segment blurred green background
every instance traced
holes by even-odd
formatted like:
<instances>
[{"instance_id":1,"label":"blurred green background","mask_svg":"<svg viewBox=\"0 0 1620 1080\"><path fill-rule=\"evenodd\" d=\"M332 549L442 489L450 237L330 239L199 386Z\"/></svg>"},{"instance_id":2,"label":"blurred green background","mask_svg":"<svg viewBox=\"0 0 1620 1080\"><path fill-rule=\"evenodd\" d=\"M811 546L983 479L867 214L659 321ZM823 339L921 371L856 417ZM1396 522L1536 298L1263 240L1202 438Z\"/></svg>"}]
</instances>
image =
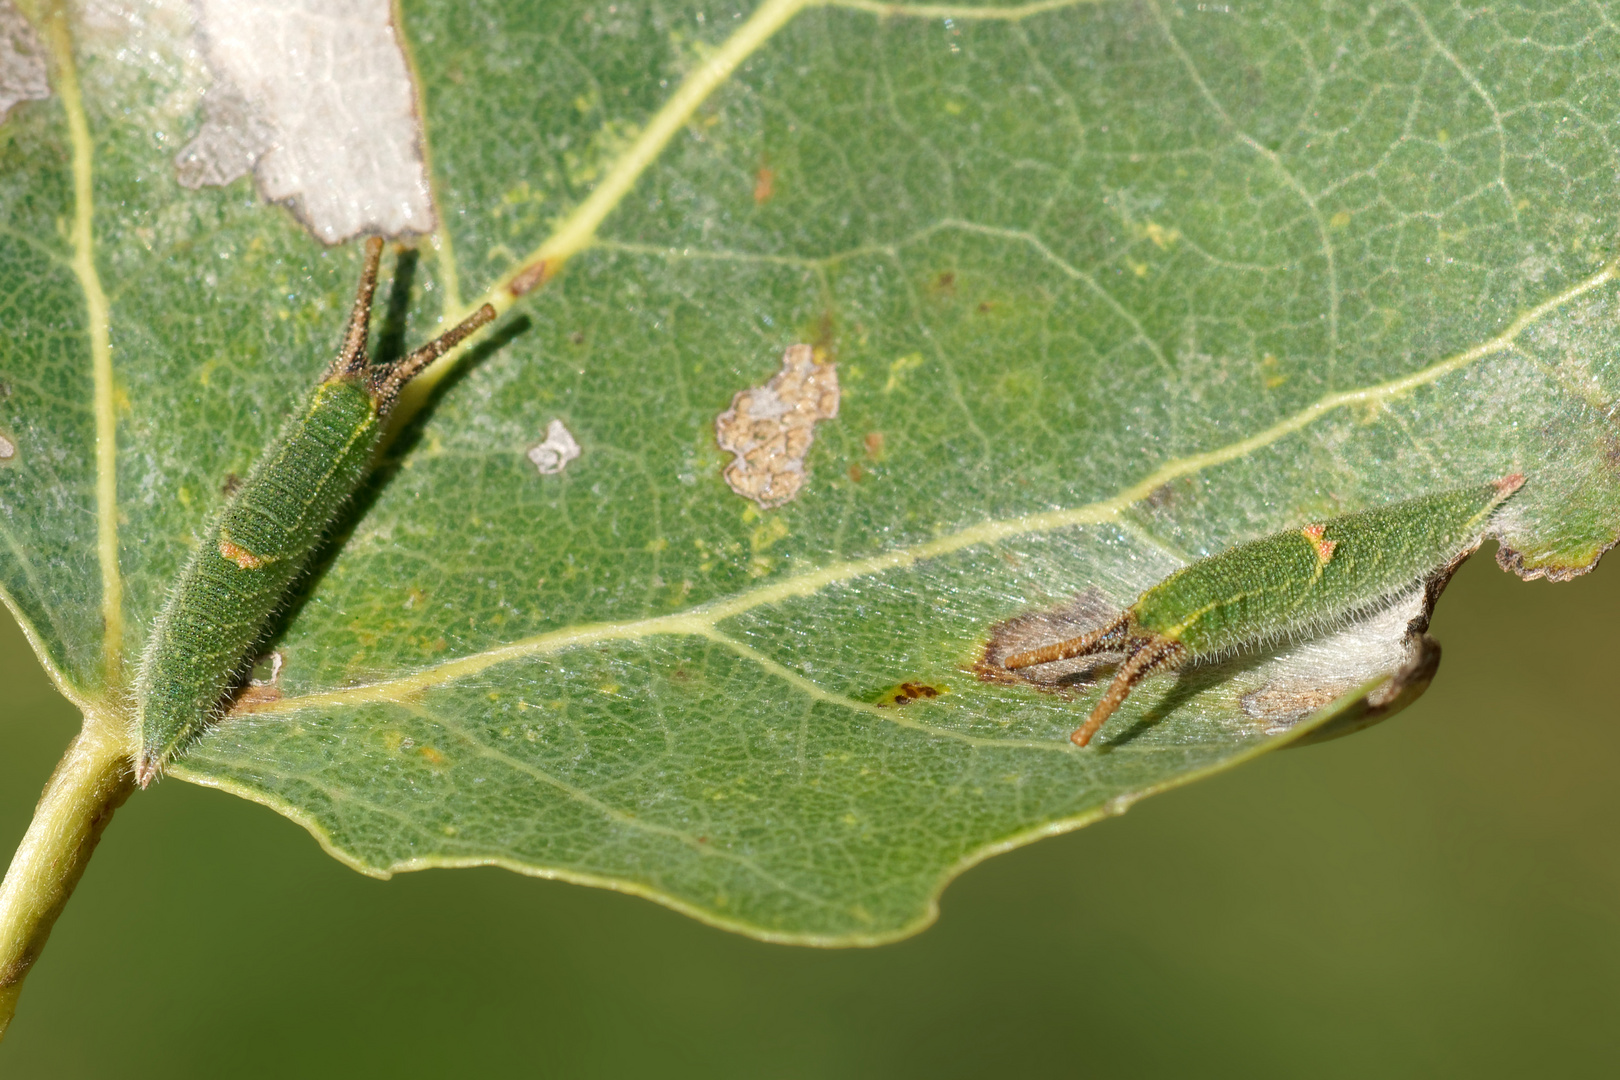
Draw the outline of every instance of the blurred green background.
<instances>
[{"instance_id":1,"label":"blurred green background","mask_svg":"<svg viewBox=\"0 0 1620 1080\"><path fill-rule=\"evenodd\" d=\"M1620 1063L1611 1024L1620 998L1620 790L1615 668L1620 572L1602 570L1570 584L1518 583L1482 554L1464 568L1439 606L1433 630L1446 651L1435 687L1405 714L1353 738L1287 752L1137 805L1125 816L991 860L947 889L939 924L912 940L875 950L821 951L765 945L710 929L642 900L493 870L432 871L373 882L332 862L300 828L261 807L172 780L133 798L118 815L28 984L0 1061L5 1077L479 1075L780 1077L1612 1075ZM14 848L45 778L76 725L7 616L0 630L0 843Z\"/></svg>"}]
</instances>

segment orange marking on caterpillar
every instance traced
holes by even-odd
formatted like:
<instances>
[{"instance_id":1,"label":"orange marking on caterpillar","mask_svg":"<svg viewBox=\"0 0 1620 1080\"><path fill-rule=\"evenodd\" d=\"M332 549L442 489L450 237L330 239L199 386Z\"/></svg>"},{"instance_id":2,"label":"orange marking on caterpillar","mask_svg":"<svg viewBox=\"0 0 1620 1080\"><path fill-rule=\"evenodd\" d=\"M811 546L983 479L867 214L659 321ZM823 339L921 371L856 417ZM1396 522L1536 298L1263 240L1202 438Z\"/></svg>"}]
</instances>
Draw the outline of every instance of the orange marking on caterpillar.
<instances>
[{"instance_id":1,"label":"orange marking on caterpillar","mask_svg":"<svg viewBox=\"0 0 1620 1080\"><path fill-rule=\"evenodd\" d=\"M219 540L218 549L220 555L245 570L261 569L268 560L226 539Z\"/></svg>"},{"instance_id":2,"label":"orange marking on caterpillar","mask_svg":"<svg viewBox=\"0 0 1620 1080\"><path fill-rule=\"evenodd\" d=\"M1335 541L1323 539L1325 526L1321 524L1310 524L1299 530L1315 549L1320 563L1325 566L1331 559L1334 550L1337 545Z\"/></svg>"}]
</instances>

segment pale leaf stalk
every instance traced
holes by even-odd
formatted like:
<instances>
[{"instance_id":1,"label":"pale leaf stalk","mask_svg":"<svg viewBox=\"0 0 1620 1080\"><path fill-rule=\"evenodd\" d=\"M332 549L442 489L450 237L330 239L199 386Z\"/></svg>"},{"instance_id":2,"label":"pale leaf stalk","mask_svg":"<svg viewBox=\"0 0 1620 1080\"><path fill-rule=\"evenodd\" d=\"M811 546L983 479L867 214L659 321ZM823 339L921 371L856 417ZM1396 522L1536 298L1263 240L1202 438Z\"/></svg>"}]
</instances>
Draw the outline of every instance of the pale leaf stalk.
<instances>
[{"instance_id":1,"label":"pale leaf stalk","mask_svg":"<svg viewBox=\"0 0 1620 1080\"><path fill-rule=\"evenodd\" d=\"M27 831L0 886L0 1038L9 1025L24 979L42 950L56 920L76 886L109 820L133 789L128 742L121 721L89 716L48 781Z\"/></svg>"}]
</instances>

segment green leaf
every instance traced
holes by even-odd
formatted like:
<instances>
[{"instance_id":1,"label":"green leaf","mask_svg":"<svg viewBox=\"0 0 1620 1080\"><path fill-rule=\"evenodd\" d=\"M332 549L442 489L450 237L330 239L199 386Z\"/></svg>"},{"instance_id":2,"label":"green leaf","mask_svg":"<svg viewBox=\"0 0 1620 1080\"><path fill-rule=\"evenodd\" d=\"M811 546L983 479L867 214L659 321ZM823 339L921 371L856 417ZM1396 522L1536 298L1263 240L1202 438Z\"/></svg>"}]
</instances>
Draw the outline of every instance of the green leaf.
<instances>
[{"instance_id":1,"label":"green leaf","mask_svg":"<svg viewBox=\"0 0 1620 1080\"><path fill-rule=\"evenodd\" d=\"M506 311L501 332L444 376L403 431L272 644L281 664L174 772L274 806L364 873L487 863L637 892L717 924L779 941L884 941L926 925L944 882L987 854L1121 811L1133 800L1289 742L1325 722L1359 724L1401 659L1340 671L1305 646L1149 682L1084 752L1066 741L1096 691L980 681L972 669L996 624L1085 595L1119 606L1184 562L1282 527L1517 470L1531 478L1502 521L1504 561L1528 576L1580 573L1620 534L1614 406L1616 33L1597 9L1043 3L1026 7L768 3L761 8L407 0L400 29L415 66L440 228L407 266L391 331L415 344L442 318L492 297L543 254L551 277ZM80 104L56 52L52 99L21 104L0 129L0 278L6 298L0 431L18 450L0 469L0 584L61 685L89 711L123 711L133 659L190 544L335 349L358 264L353 246L328 249L250 186L180 188L173 158L199 127L203 77L178 0L125 23L74 24ZM838 416L818 422L797 497L765 511L728 488L714 425L739 391L766 384L798 341L838 364ZM560 419L582 454L547 476L526 456ZM1385 693L1385 713L1422 691L1434 659L1425 645ZM1253 704L1303 664L1314 680L1276 715Z\"/></svg>"}]
</instances>

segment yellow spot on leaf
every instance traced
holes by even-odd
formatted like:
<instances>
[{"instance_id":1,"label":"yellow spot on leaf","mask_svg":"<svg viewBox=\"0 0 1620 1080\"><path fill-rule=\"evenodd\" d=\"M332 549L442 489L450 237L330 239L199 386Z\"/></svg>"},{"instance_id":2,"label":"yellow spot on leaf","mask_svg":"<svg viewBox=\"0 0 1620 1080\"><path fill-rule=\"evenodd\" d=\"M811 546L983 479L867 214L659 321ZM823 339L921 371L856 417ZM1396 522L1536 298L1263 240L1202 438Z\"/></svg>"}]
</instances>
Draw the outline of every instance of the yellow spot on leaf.
<instances>
[{"instance_id":1,"label":"yellow spot on leaf","mask_svg":"<svg viewBox=\"0 0 1620 1080\"><path fill-rule=\"evenodd\" d=\"M1260 364L1262 371L1263 385L1270 390L1283 385L1289 377L1278 372L1279 360L1272 354L1268 353L1263 356Z\"/></svg>"},{"instance_id":2,"label":"yellow spot on leaf","mask_svg":"<svg viewBox=\"0 0 1620 1080\"><path fill-rule=\"evenodd\" d=\"M779 516L773 516L770 520L754 529L750 537L750 549L756 553L766 550L782 539L788 536L790 532L789 528L785 521Z\"/></svg>"},{"instance_id":3,"label":"yellow spot on leaf","mask_svg":"<svg viewBox=\"0 0 1620 1080\"><path fill-rule=\"evenodd\" d=\"M899 387L901 383L901 377L907 372L921 366L925 363L925 357L919 352L913 352L897 359L889 365L889 376L884 388L884 393L890 393Z\"/></svg>"},{"instance_id":4,"label":"yellow spot on leaf","mask_svg":"<svg viewBox=\"0 0 1620 1080\"><path fill-rule=\"evenodd\" d=\"M1161 250L1167 250L1182 237L1178 229L1166 229L1156 223L1150 222L1143 227L1143 234Z\"/></svg>"},{"instance_id":5,"label":"yellow spot on leaf","mask_svg":"<svg viewBox=\"0 0 1620 1080\"><path fill-rule=\"evenodd\" d=\"M1351 413L1355 422L1365 427L1379 422L1384 411L1384 406L1382 402L1362 402L1351 406Z\"/></svg>"},{"instance_id":6,"label":"yellow spot on leaf","mask_svg":"<svg viewBox=\"0 0 1620 1080\"><path fill-rule=\"evenodd\" d=\"M1351 220L1351 214L1345 210L1341 210L1332 215L1329 221L1330 227L1334 229L1342 229L1348 226Z\"/></svg>"},{"instance_id":7,"label":"yellow spot on leaf","mask_svg":"<svg viewBox=\"0 0 1620 1080\"><path fill-rule=\"evenodd\" d=\"M446 759L442 753L433 747L427 746L422 746L417 751L419 755L431 765L436 766L442 765Z\"/></svg>"}]
</instances>

